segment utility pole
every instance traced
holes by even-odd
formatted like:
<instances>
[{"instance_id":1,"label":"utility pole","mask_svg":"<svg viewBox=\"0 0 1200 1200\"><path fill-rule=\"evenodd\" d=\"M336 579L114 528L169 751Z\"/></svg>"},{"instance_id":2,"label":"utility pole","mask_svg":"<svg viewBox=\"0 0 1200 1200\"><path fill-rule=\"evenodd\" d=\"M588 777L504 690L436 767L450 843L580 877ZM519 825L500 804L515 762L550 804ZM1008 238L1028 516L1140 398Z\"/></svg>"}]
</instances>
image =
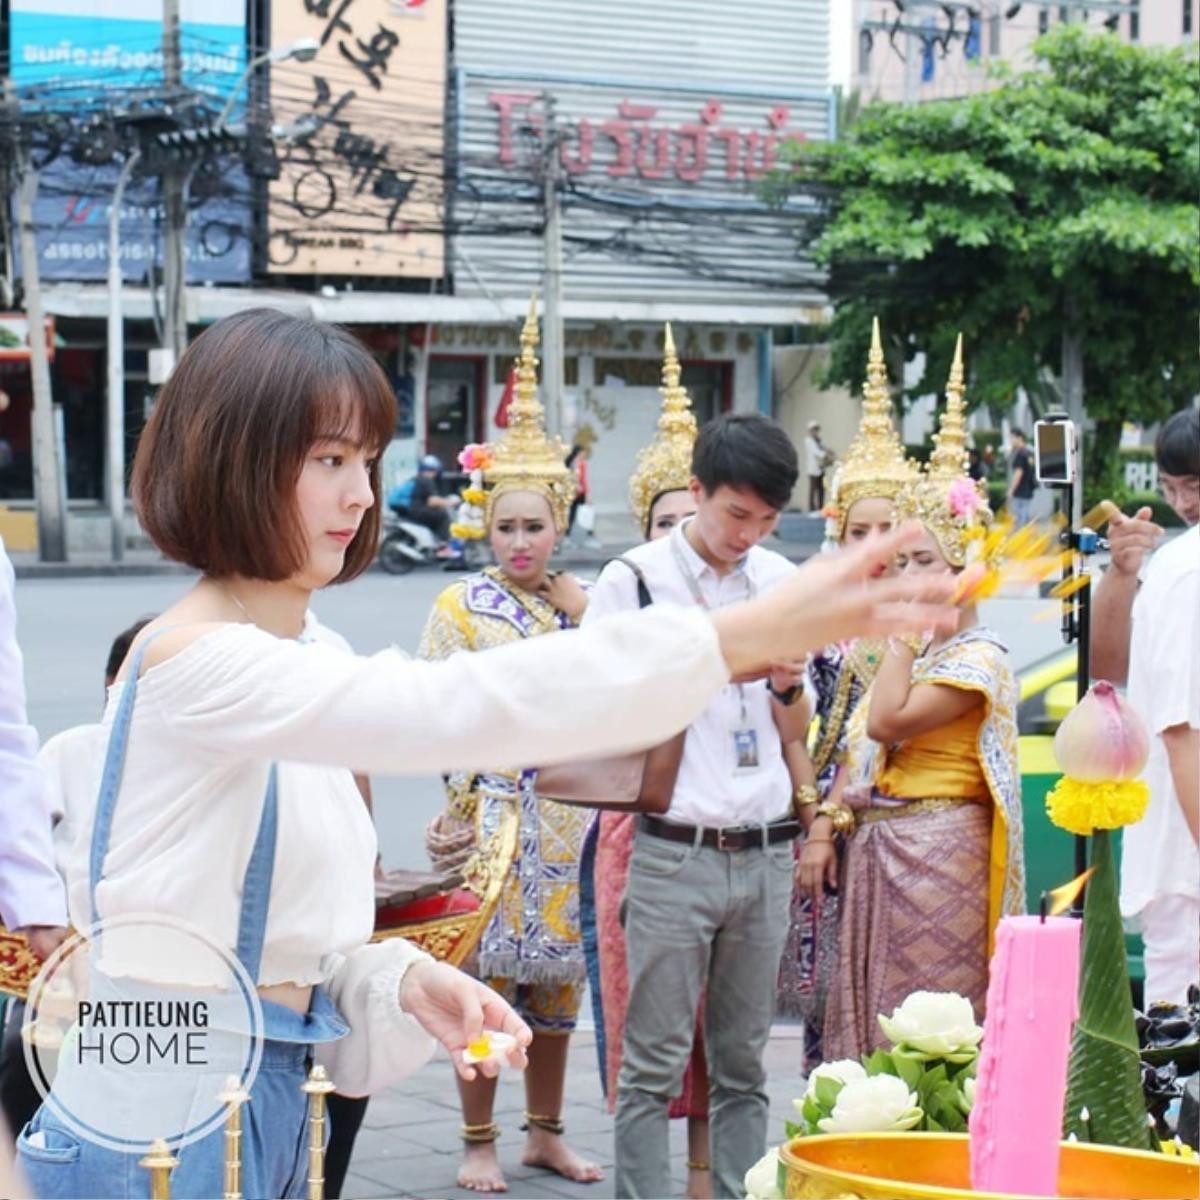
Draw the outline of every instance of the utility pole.
<instances>
[{"instance_id":1,"label":"utility pole","mask_svg":"<svg viewBox=\"0 0 1200 1200\"><path fill-rule=\"evenodd\" d=\"M65 501L53 403L35 231L34 207L40 177L28 146L21 143L18 135L17 148L18 178L17 203L26 314L29 326L30 358L33 403L31 425L33 447L34 493L36 503L39 557L43 562L66 562Z\"/></svg>"},{"instance_id":2,"label":"utility pole","mask_svg":"<svg viewBox=\"0 0 1200 1200\"><path fill-rule=\"evenodd\" d=\"M186 276L186 167L169 163L163 171L162 184L166 220L164 273L164 341L177 363L187 344ZM180 0L162 0L162 49L164 89L176 104L182 91L180 28Z\"/></svg>"},{"instance_id":3,"label":"utility pole","mask_svg":"<svg viewBox=\"0 0 1200 1200\"><path fill-rule=\"evenodd\" d=\"M559 194L560 153L554 96L543 92L544 118L544 150L543 163L544 229L543 240L544 262L543 295L544 301L542 385L545 397L547 431L552 436L562 434L563 416L564 364L561 207Z\"/></svg>"},{"instance_id":4,"label":"utility pole","mask_svg":"<svg viewBox=\"0 0 1200 1200\"><path fill-rule=\"evenodd\" d=\"M122 166L114 190L109 217L107 354L107 428L106 489L111 521L111 549L114 562L123 561L125 549L124 518L125 498L125 412L124 338L122 293L123 277L120 253L121 212L125 188L141 156L140 150L131 152Z\"/></svg>"}]
</instances>

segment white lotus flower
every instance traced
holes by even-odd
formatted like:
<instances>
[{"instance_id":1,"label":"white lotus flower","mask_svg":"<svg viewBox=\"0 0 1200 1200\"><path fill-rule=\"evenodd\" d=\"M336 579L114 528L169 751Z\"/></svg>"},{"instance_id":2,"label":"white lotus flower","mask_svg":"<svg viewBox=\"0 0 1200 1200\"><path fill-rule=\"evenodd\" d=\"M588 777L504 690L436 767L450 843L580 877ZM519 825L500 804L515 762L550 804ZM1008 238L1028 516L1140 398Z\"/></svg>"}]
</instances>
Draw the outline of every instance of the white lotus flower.
<instances>
[{"instance_id":1,"label":"white lotus flower","mask_svg":"<svg viewBox=\"0 0 1200 1200\"><path fill-rule=\"evenodd\" d=\"M779 1160L777 1148L772 1148L746 1172L743 1182L747 1200L783 1200L783 1194L778 1188L778 1176Z\"/></svg>"},{"instance_id":2,"label":"white lotus flower","mask_svg":"<svg viewBox=\"0 0 1200 1200\"><path fill-rule=\"evenodd\" d=\"M792 1101L796 1109L803 1116L803 1103L805 1099L816 1100L816 1087L818 1079L827 1078L846 1084L853 1080L866 1078L866 1071L858 1060L843 1059L820 1064L809 1074L804 1098Z\"/></svg>"},{"instance_id":3,"label":"white lotus flower","mask_svg":"<svg viewBox=\"0 0 1200 1200\"><path fill-rule=\"evenodd\" d=\"M915 1057L938 1057L964 1062L975 1056L984 1030L975 1023L973 1007L968 999L955 993L918 991L909 995L889 1018L879 1014L878 1020L883 1031L896 1047L916 1052Z\"/></svg>"},{"instance_id":4,"label":"white lotus flower","mask_svg":"<svg viewBox=\"0 0 1200 1200\"><path fill-rule=\"evenodd\" d=\"M917 1103L917 1097L902 1080L892 1075L883 1074L849 1082L840 1091L831 1115L818 1120L817 1125L825 1133L880 1132L910 1129L921 1121L923 1114Z\"/></svg>"},{"instance_id":5,"label":"white lotus flower","mask_svg":"<svg viewBox=\"0 0 1200 1200\"><path fill-rule=\"evenodd\" d=\"M970 1076L963 1080L962 1087L962 1091L965 1103L968 1110L973 1109L975 1101L976 1091L976 1077Z\"/></svg>"}]
</instances>

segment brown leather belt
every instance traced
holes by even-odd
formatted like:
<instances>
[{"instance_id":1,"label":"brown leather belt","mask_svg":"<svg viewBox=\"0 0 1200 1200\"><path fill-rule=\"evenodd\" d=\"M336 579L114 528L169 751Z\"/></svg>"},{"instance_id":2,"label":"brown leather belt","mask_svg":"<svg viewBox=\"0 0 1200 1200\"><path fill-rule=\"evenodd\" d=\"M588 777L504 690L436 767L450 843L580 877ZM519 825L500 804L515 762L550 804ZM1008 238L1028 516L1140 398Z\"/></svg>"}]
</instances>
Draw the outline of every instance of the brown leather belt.
<instances>
[{"instance_id":1,"label":"brown leather belt","mask_svg":"<svg viewBox=\"0 0 1200 1200\"><path fill-rule=\"evenodd\" d=\"M666 821L650 814L642 814L639 827L652 836L691 845L696 843L698 831L700 845L728 852L757 848L793 840L803 831L801 822L793 818L786 818L766 824L723 827L700 827Z\"/></svg>"}]
</instances>

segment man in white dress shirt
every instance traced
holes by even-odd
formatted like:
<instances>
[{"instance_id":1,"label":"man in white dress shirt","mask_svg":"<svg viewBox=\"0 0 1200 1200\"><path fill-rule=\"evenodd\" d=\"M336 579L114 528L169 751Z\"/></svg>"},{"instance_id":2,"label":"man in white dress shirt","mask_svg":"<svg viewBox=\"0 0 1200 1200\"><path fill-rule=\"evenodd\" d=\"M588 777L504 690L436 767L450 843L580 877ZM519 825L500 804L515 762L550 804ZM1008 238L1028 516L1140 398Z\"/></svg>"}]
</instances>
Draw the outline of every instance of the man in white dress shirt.
<instances>
[{"instance_id":1,"label":"man in white dress shirt","mask_svg":"<svg viewBox=\"0 0 1200 1200\"><path fill-rule=\"evenodd\" d=\"M41 776L37 764L37 734L27 722L22 660L16 637L13 569L0 539L0 918L7 928L27 932L34 950L43 958L60 942L67 918L64 888L54 866L50 826L43 804Z\"/></svg>"},{"instance_id":2,"label":"man in white dress shirt","mask_svg":"<svg viewBox=\"0 0 1200 1200\"><path fill-rule=\"evenodd\" d=\"M768 1109L762 1058L773 1015L777 972L787 930L793 875L793 843L800 826L792 817L791 788L772 705L793 703L799 692L770 693L766 679L730 683L689 728L669 809L663 818L642 816L635 836L625 909L630 993L616 1115L616 1195L623 1197L669 1196L668 1104L679 1088L688 1061L701 991L706 988L706 1046L711 1089L712 1168L715 1196L740 1196L743 1173L764 1153ZM779 425L755 413L722 416L702 428L695 445L692 487L697 515L665 537L637 547L626 556L640 567L654 602L714 609L760 594L794 569L786 559L756 544L773 530L798 478L796 451ZM635 575L624 563L611 563L600 576L584 619L587 623L639 606Z\"/></svg>"},{"instance_id":3,"label":"man in white dress shirt","mask_svg":"<svg viewBox=\"0 0 1200 1200\"><path fill-rule=\"evenodd\" d=\"M1121 915L1139 920L1145 948L1145 1006L1161 1001L1184 1003L1189 985L1200 982L1200 680L1196 666L1200 653L1200 414L1193 408L1178 413L1162 426L1156 446L1160 485L1170 504L1189 528L1153 553L1143 570L1144 560L1163 531L1150 521L1150 509L1125 518L1110 504L1109 540L1113 558L1094 600L1091 673L1127 686L1130 704L1145 722L1150 736L1150 753L1143 775L1152 793L1145 817L1124 830L1121 878Z\"/></svg>"}]
</instances>

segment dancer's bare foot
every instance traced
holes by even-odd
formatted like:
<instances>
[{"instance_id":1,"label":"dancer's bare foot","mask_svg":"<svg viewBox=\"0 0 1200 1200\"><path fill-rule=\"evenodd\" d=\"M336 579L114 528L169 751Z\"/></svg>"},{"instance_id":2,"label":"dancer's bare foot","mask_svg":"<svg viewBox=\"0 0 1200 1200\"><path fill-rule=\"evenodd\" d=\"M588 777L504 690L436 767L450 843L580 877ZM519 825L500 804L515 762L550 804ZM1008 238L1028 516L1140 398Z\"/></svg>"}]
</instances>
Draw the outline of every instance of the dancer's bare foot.
<instances>
[{"instance_id":1,"label":"dancer's bare foot","mask_svg":"<svg viewBox=\"0 0 1200 1200\"><path fill-rule=\"evenodd\" d=\"M526 1147L521 1160L525 1165L546 1168L568 1179L579 1182L595 1182L604 1179L604 1174L599 1165L580 1158L565 1142L561 1136L532 1125L528 1130Z\"/></svg>"},{"instance_id":2,"label":"dancer's bare foot","mask_svg":"<svg viewBox=\"0 0 1200 1200\"><path fill-rule=\"evenodd\" d=\"M499 1164L494 1142L470 1144L464 1145L463 1160L457 1175L457 1185L462 1188L483 1193L500 1193L507 1192L508 1188Z\"/></svg>"},{"instance_id":3,"label":"dancer's bare foot","mask_svg":"<svg viewBox=\"0 0 1200 1200\"><path fill-rule=\"evenodd\" d=\"M688 1165L688 1180L685 1194L686 1200L713 1200L711 1169L707 1168L699 1168Z\"/></svg>"}]
</instances>

